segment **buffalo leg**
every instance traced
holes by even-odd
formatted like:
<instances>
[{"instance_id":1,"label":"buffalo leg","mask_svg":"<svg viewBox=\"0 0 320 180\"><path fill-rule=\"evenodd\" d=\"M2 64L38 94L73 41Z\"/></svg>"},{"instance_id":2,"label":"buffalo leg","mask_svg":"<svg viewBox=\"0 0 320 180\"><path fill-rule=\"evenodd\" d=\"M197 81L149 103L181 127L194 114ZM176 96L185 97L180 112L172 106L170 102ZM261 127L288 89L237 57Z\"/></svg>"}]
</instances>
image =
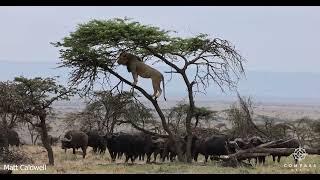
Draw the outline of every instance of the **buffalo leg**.
<instances>
[{"instance_id":1,"label":"buffalo leg","mask_svg":"<svg viewBox=\"0 0 320 180\"><path fill-rule=\"evenodd\" d=\"M147 155L147 163L150 163L151 159L151 155L153 154L149 153Z\"/></svg>"},{"instance_id":2,"label":"buffalo leg","mask_svg":"<svg viewBox=\"0 0 320 180\"><path fill-rule=\"evenodd\" d=\"M73 154L75 154L75 148L73 148Z\"/></svg>"},{"instance_id":3,"label":"buffalo leg","mask_svg":"<svg viewBox=\"0 0 320 180\"><path fill-rule=\"evenodd\" d=\"M83 147L81 148L83 152L83 158L85 158L86 154L86 147Z\"/></svg>"},{"instance_id":4,"label":"buffalo leg","mask_svg":"<svg viewBox=\"0 0 320 180\"><path fill-rule=\"evenodd\" d=\"M275 161L276 156L272 155L273 161L274 163Z\"/></svg>"},{"instance_id":5,"label":"buffalo leg","mask_svg":"<svg viewBox=\"0 0 320 180\"><path fill-rule=\"evenodd\" d=\"M156 162L156 160L158 153L154 152L153 156L154 154L154 158L153 162ZM161 154L160 157L161 159Z\"/></svg>"},{"instance_id":6,"label":"buffalo leg","mask_svg":"<svg viewBox=\"0 0 320 180\"><path fill-rule=\"evenodd\" d=\"M277 161L279 164L280 162L281 156L278 156Z\"/></svg>"},{"instance_id":7,"label":"buffalo leg","mask_svg":"<svg viewBox=\"0 0 320 180\"><path fill-rule=\"evenodd\" d=\"M197 161L198 157L198 153L195 153L194 157L194 161L198 162Z\"/></svg>"},{"instance_id":8,"label":"buffalo leg","mask_svg":"<svg viewBox=\"0 0 320 180\"><path fill-rule=\"evenodd\" d=\"M122 154L124 153L120 152L116 154L118 154L118 159L121 159L122 158Z\"/></svg>"},{"instance_id":9,"label":"buffalo leg","mask_svg":"<svg viewBox=\"0 0 320 180\"><path fill-rule=\"evenodd\" d=\"M129 159L129 155L126 154L125 157L126 155L125 163L127 163Z\"/></svg>"},{"instance_id":10,"label":"buffalo leg","mask_svg":"<svg viewBox=\"0 0 320 180\"><path fill-rule=\"evenodd\" d=\"M114 162L116 158L116 153L114 152L110 152L110 157L111 155L112 162Z\"/></svg>"},{"instance_id":11,"label":"buffalo leg","mask_svg":"<svg viewBox=\"0 0 320 180\"><path fill-rule=\"evenodd\" d=\"M208 157L210 156L206 155L205 156L205 163L207 163Z\"/></svg>"}]
</instances>

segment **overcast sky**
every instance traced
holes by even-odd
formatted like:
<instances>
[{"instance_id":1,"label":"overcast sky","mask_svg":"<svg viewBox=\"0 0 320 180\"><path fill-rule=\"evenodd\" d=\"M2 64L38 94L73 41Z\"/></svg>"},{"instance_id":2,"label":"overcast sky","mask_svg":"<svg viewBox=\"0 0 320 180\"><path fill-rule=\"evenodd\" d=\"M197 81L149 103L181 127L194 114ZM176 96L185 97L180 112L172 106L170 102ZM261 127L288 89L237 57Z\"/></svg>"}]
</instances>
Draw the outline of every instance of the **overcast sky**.
<instances>
[{"instance_id":1,"label":"overcast sky","mask_svg":"<svg viewBox=\"0 0 320 180\"><path fill-rule=\"evenodd\" d=\"M11 71L11 69L3 69L2 65L15 62L22 63L29 63L33 62L53 64L59 62L58 49L48 43L58 41L76 29L77 24L86 22L92 19L104 19L130 17L139 22L156 26L166 29L178 31L178 35L185 36L192 36L201 33L206 33L214 37L218 37L231 41L246 59L245 68L250 71L271 72L307 72L320 73L320 63L319 56L320 48L319 44L320 40L320 7L231 7L146 7L148 6L140 7L80 7L0 7L0 66L0 73L4 71Z\"/></svg>"},{"instance_id":2,"label":"overcast sky","mask_svg":"<svg viewBox=\"0 0 320 180\"><path fill-rule=\"evenodd\" d=\"M57 62L58 50L50 45L49 42L60 40L70 32L75 30L76 24L86 22L91 19L106 19L118 17L131 17L140 22L157 26L167 29L177 30L181 36L190 35L194 35L200 33L207 33L215 37L223 38L232 41L247 60L246 67L250 70L302 72L320 72L320 65L319 56L320 48L319 44L320 40L320 7L200 7L107 7L96 7L0 7L0 19L1 25L0 32L0 61L37 62Z\"/></svg>"}]
</instances>

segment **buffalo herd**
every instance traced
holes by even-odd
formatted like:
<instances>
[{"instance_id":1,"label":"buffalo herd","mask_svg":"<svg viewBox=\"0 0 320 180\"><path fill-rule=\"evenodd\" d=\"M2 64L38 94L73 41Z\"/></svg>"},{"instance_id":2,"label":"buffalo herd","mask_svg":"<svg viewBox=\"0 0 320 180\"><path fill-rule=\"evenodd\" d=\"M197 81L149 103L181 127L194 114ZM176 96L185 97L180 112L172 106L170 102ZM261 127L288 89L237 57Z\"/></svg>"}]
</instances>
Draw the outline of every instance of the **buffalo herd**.
<instances>
[{"instance_id":1,"label":"buffalo herd","mask_svg":"<svg viewBox=\"0 0 320 180\"><path fill-rule=\"evenodd\" d=\"M187 136L177 138L175 143L169 138L165 138L146 134L141 132L137 133L123 133L125 132L112 133L104 135L96 131L85 132L78 130L70 130L65 133L63 138L57 138L49 135L50 144L53 145L60 139L61 143L61 148L67 151L67 149L73 149L73 155L77 149L81 148L83 159L86 156L88 147L92 147L94 153L104 154L107 148L113 162L117 159L121 159L123 155L125 158L125 162L131 161L133 164L136 159L143 160L150 164L153 154L153 162L156 162L158 155L160 161L164 162L165 160L174 161L176 160L179 149L183 156L186 152ZM207 163L209 156L211 160L218 158L223 155L229 155L241 150L249 149L258 146L267 142L267 141L255 136L247 139L237 138L231 140L227 136L221 135L212 135L208 137L201 137L193 136L191 144L191 153L193 161L198 161L199 154L203 155L206 160L203 161ZM2 134L0 134L0 145L5 144L13 146L19 146L21 143L17 132L13 130L9 130L6 137ZM299 142L295 139L285 141L278 147L277 143L273 148L295 148L299 147ZM254 157L255 163L265 163L265 157ZM280 162L281 156L271 154L274 162L277 156L277 162ZM248 159L249 163L252 159Z\"/></svg>"},{"instance_id":2,"label":"buffalo herd","mask_svg":"<svg viewBox=\"0 0 320 180\"><path fill-rule=\"evenodd\" d=\"M61 141L62 149L72 148L75 154L75 149L82 148L83 158L85 158L87 147L92 147L94 153L104 154L107 148L113 162L117 159L121 159L124 154L126 163L130 160L133 164L136 159L144 161L146 157L146 162L150 163L153 154L153 162L156 162L158 155L160 161L164 162L165 160L174 161L177 157L179 148L183 156L186 152L186 148L187 136L183 137L177 138L178 146L168 138L164 138L156 136L149 135L141 132L137 133L127 133L121 132L103 135L96 131L83 132L77 130L73 130L67 132ZM209 157L212 160L221 156L232 154L238 151L256 147L267 142L266 140L256 136L247 139L237 138L231 140L223 135L212 135L204 138L202 138L195 136L192 137L191 150L192 159L197 162L199 154L203 155L205 158L205 162L207 162ZM280 147L273 147L276 148L295 148L300 146L296 139L292 139ZM254 158L256 164L260 163L264 164L266 157L260 156ZM272 155L274 162L276 155ZM277 155L279 163L281 157ZM250 158L247 160L250 162Z\"/></svg>"}]
</instances>

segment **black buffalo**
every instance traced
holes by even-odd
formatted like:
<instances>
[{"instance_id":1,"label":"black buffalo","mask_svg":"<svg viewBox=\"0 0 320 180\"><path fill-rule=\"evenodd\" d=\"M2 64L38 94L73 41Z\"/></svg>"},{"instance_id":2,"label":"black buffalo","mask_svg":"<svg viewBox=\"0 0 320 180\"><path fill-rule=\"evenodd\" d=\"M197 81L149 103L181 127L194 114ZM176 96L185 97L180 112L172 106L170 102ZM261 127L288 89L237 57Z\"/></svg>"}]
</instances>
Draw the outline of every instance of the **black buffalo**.
<instances>
[{"instance_id":1,"label":"black buffalo","mask_svg":"<svg viewBox=\"0 0 320 180\"><path fill-rule=\"evenodd\" d=\"M263 138L257 136L253 136L253 137L247 139L237 138L232 141L233 145L234 143L238 148L243 150L253 148L258 146L266 142L266 141L262 139ZM255 162L255 164L260 163L264 164L265 162L265 156L259 156L254 158ZM248 158L249 163L250 162L252 158Z\"/></svg>"},{"instance_id":2,"label":"black buffalo","mask_svg":"<svg viewBox=\"0 0 320 180\"><path fill-rule=\"evenodd\" d=\"M99 152L101 154L105 152L106 150L106 142L103 136L100 135L98 131L90 131L86 133L88 136L88 146L92 147L94 152Z\"/></svg>"},{"instance_id":3,"label":"black buffalo","mask_svg":"<svg viewBox=\"0 0 320 180\"><path fill-rule=\"evenodd\" d=\"M18 133L14 130L9 129L8 132L8 144L12 146L16 146L18 147L20 145L20 141Z\"/></svg>"},{"instance_id":4,"label":"black buffalo","mask_svg":"<svg viewBox=\"0 0 320 180\"><path fill-rule=\"evenodd\" d=\"M151 159L151 156L153 153L156 160L156 156L160 153L162 154L164 141L161 141L160 139L153 137L150 135L143 133L136 133L132 134L124 133L112 133L114 134L109 134L105 135L105 139L107 143L107 147L111 157L112 161L115 161L115 159L120 157L124 154L126 157L125 163L126 161L127 163L130 158L132 163L136 160L135 159L139 158L139 160L144 160L144 157L147 156L147 163L149 163Z\"/></svg>"},{"instance_id":5,"label":"black buffalo","mask_svg":"<svg viewBox=\"0 0 320 180\"><path fill-rule=\"evenodd\" d=\"M153 162L155 162L157 158L158 155L160 155L160 159L162 159L163 156L165 151L165 147L166 139L164 138L156 137L152 137L152 150L154 158Z\"/></svg>"},{"instance_id":6,"label":"black buffalo","mask_svg":"<svg viewBox=\"0 0 320 180\"><path fill-rule=\"evenodd\" d=\"M162 157L162 162L165 161L166 157L168 160L169 158L171 162L175 160L176 156L178 155L178 151L177 146L170 138L166 138L164 145L164 151ZM186 142L184 138L183 137L179 137L177 140L178 147L183 154L185 154L186 150Z\"/></svg>"},{"instance_id":7,"label":"black buffalo","mask_svg":"<svg viewBox=\"0 0 320 180\"><path fill-rule=\"evenodd\" d=\"M229 141L227 137L222 135L214 135L204 139L202 138L196 140L195 143L194 152L193 157L195 161L197 161L198 155L199 153L205 156L205 161L206 163L209 156L214 156L227 155L234 152L230 147Z\"/></svg>"},{"instance_id":8,"label":"black buffalo","mask_svg":"<svg viewBox=\"0 0 320 180\"><path fill-rule=\"evenodd\" d=\"M129 159L130 157L132 164L134 161L136 156L135 151L135 143L133 135L125 133L116 133L112 134L106 134L104 138L106 139L107 143L107 147L111 157L112 161L115 161L117 155L121 154L125 154L126 158L125 162L127 162Z\"/></svg>"},{"instance_id":9,"label":"black buffalo","mask_svg":"<svg viewBox=\"0 0 320 180\"><path fill-rule=\"evenodd\" d=\"M248 144L249 148L257 147L258 146L266 142L266 141L261 138L262 137L255 136L248 139ZM255 164L257 164L257 162L260 163L265 164L265 162L266 156L259 156L255 158Z\"/></svg>"},{"instance_id":10,"label":"black buffalo","mask_svg":"<svg viewBox=\"0 0 320 180\"><path fill-rule=\"evenodd\" d=\"M81 148L83 153L83 157L84 159L86 155L86 151L88 144L88 135L85 133L81 131L77 130L71 130L66 133L64 137L61 141L62 144L61 148L66 150L65 151L65 153L67 149L72 148L73 150L73 154L75 154L75 150L79 148Z\"/></svg>"},{"instance_id":11,"label":"black buffalo","mask_svg":"<svg viewBox=\"0 0 320 180\"><path fill-rule=\"evenodd\" d=\"M5 134L1 132L0 135L0 150L2 150L2 148L8 148L9 144L8 143L8 139L5 135Z\"/></svg>"}]
</instances>

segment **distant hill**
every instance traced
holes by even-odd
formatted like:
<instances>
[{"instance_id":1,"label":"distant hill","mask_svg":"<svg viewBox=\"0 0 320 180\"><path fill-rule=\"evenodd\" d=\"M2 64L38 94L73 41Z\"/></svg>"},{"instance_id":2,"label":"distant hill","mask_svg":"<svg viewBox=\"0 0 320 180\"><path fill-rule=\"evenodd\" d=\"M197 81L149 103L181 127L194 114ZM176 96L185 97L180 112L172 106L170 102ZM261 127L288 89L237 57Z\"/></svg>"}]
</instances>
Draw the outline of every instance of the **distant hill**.
<instances>
[{"instance_id":1,"label":"distant hill","mask_svg":"<svg viewBox=\"0 0 320 180\"><path fill-rule=\"evenodd\" d=\"M246 71L246 77L239 82L238 90L241 95L252 96L255 101L272 102L279 102L283 103L287 102L296 103L303 103L320 104L320 73L312 73L274 72L270 72ZM11 80L16 76L22 75L28 77L43 76L41 77L60 76L59 81L64 84L67 84L68 69L56 68L60 65L55 63L29 63L7 62L0 62L0 81ZM198 100L213 101L219 100L224 101L232 101L236 100L235 93L226 91L226 93L222 93L220 89L216 85L207 89L207 95L197 95ZM178 81L174 80L166 84L166 95L169 99L174 100L188 97L187 96L182 81ZM139 83L144 85L148 91L152 92L151 85L148 80L141 79ZM166 81L170 78L169 77L165 77ZM129 74L127 77L132 78Z\"/></svg>"}]
</instances>

